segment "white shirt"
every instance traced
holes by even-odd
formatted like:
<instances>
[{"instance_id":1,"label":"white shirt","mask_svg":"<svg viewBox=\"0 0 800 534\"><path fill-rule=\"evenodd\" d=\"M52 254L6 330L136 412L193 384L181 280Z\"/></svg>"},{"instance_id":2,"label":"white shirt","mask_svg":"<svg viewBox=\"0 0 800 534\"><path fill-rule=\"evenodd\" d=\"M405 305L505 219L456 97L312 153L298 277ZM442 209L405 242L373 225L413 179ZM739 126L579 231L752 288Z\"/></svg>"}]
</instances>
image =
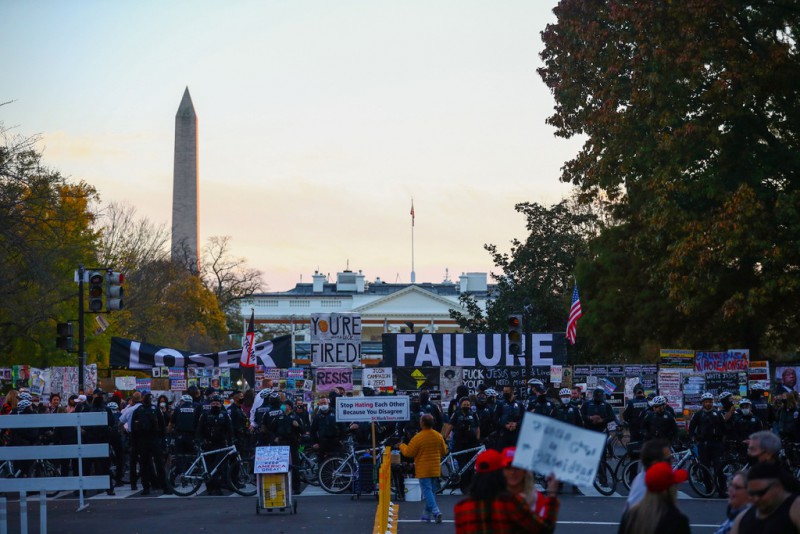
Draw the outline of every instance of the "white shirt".
<instances>
[{"instance_id":1,"label":"white shirt","mask_svg":"<svg viewBox=\"0 0 800 534\"><path fill-rule=\"evenodd\" d=\"M647 492L645 481L645 471L640 465L640 471L634 479L631 484L630 490L626 505L626 509L629 509L642 500Z\"/></svg>"},{"instance_id":2,"label":"white shirt","mask_svg":"<svg viewBox=\"0 0 800 534\"><path fill-rule=\"evenodd\" d=\"M256 426L255 418L256 414L256 410L263 405L264 401L260 394L256 394L253 404L250 411L249 419L251 428L255 428Z\"/></svg>"},{"instance_id":3,"label":"white shirt","mask_svg":"<svg viewBox=\"0 0 800 534\"><path fill-rule=\"evenodd\" d=\"M141 402L134 405L126 407L121 413L119 423L123 425L126 431L130 433L130 426L129 424L132 418L134 412L137 408L141 406Z\"/></svg>"}]
</instances>

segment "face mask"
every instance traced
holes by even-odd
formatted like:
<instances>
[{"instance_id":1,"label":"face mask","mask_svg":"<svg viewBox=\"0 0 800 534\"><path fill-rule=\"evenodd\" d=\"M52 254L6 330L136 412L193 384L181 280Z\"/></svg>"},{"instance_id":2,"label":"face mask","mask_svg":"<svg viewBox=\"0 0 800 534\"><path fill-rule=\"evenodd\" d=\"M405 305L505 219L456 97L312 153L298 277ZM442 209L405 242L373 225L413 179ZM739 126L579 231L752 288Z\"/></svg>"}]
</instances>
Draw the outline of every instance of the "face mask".
<instances>
[{"instance_id":1,"label":"face mask","mask_svg":"<svg viewBox=\"0 0 800 534\"><path fill-rule=\"evenodd\" d=\"M503 393L503 396L505 400L510 401L512 397L512 394L510 393Z\"/></svg>"},{"instance_id":2,"label":"face mask","mask_svg":"<svg viewBox=\"0 0 800 534\"><path fill-rule=\"evenodd\" d=\"M319 407L319 411L323 413L327 413L328 412L330 408L329 405L320 405Z\"/></svg>"},{"instance_id":3,"label":"face mask","mask_svg":"<svg viewBox=\"0 0 800 534\"><path fill-rule=\"evenodd\" d=\"M243 398L239 398L241 399L236 399L235 402L238 406L239 405L243 404Z\"/></svg>"},{"instance_id":4,"label":"face mask","mask_svg":"<svg viewBox=\"0 0 800 534\"><path fill-rule=\"evenodd\" d=\"M160 407L165 408L166 408L166 403L160 403Z\"/></svg>"},{"instance_id":5,"label":"face mask","mask_svg":"<svg viewBox=\"0 0 800 534\"><path fill-rule=\"evenodd\" d=\"M419 402L412 402L410 405L411 409L415 411L417 411L419 410L421 406Z\"/></svg>"},{"instance_id":6,"label":"face mask","mask_svg":"<svg viewBox=\"0 0 800 534\"><path fill-rule=\"evenodd\" d=\"M465 407L467 408L461 408L462 412L465 414L469 414L471 412L471 408L469 407Z\"/></svg>"},{"instance_id":7,"label":"face mask","mask_svg":"<svg viewBox=\"0 0 800 534\"><path fill-rule=\"evenodd\" d=\"M429 396L427 395L421 395L420 398L421 403L427 403L429 400Z\"/></svg>"},{"instance_id":8,"label":"face mask","mask_svg":"<svg viewBox=\"0 0 800 534\"><path fill-rule=\"evenodd\" d=\"M562 404L565 405L569 404L569 403L571 399L568 397L562 397L561 400Z\"/></svg>"},{"instance_id":9,"label":"face mask","mask_svg":"<svg viewBox=\"0 0 800 534\"><path fill-rule=\"evenodd\" d=\"M102 398L95 398L93 401L94 405L99 406L97 405L102 405Z\"/></svg>"},{"instance_id":10,"label":"face mask","mask_svg":"<svg viewBox=\"0 0 800 534\"><path fill-rule=\"evenodd\" d=\"M751 411L749 408L742 408L742 411L743 415L750 415Z\"/></svg>"},{"instance_id":11,"label":"face mask","mask_svg":"<svg viewBox=\"0 0 800 534\"><path fill-rule=\"evenodd\" d=\"M280 408L281 411L284 412L286 411L287 406L285 405L281 405Z\"/></svg>"},{"instance_id":12,"label":"face mask","mask_svg":"<svg viewBox=\"0 0 800 534\"><path fill-rule=\"evenodd\" d=\"M211 408L211 412L214 414L218 414L220 412L221 408L218 406L212 406Z\"/></svg>"}]
</instances>

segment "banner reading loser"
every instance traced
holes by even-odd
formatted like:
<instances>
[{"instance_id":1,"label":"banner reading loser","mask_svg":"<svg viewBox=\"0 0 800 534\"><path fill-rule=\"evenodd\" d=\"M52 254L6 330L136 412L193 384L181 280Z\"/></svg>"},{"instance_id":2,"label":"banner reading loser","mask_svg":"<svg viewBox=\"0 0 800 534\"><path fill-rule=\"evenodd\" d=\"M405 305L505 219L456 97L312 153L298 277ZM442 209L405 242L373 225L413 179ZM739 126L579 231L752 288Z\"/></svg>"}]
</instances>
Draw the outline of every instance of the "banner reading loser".
<instances>
[{"instance_id":1,"label":"banner reading loser","mask_svg":"<svg viewBox=\"0 0 800 534\"><path fill-rule=\"evenodd\" d=\"M239 348L213 353L198 354L116 337L111 337L110 366L117 368L149 370L153 367L185 367L191 365L202 367L238 368L242 350ZM291 336L287 335L256 344L255 351L258 364L271 367L290 368L292 363Z\"/></svg>"},{"instance_id":2,"label":"banner reading loser","mask_svg":"<svg viewBox=\"0 0 800 534\"><path fill-rule=\"evenodd\" d=\"M523 354L515 356L508 352L507 336L503 334L382 334L383 351L383 365L391 367L452 366L474 367L523 366L566 365L565 333L533 333L523 336Z\"/></svg>"}]
</instances>

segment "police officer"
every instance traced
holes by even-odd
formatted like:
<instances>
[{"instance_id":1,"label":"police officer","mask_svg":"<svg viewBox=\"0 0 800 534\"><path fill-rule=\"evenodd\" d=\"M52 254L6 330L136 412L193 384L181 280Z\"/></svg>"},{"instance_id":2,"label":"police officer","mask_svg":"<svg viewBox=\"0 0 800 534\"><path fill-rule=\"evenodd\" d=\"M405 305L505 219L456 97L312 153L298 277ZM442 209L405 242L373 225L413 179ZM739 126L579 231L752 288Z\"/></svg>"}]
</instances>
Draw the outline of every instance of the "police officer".
<instances>
[{"instance_id":1,"label":"police officer","mask_svg":"<svg viewBox=\"0 0 800 534\"><path fill-rule=\"evenodd\" d=\"M441 433L443 424L443 417L440 408L430 400L430 391L426 388L422 388L419 393L420 407L422 414L431 414L434 418L434 429Z\"/></svg>"},{"instance_id":2,"label":"police officer","mask_svg":"<svg viewBox=\"0 0 800 534\"><path fill-rule=\"evenodd\" d=\"M280 394L274 391L268 395L266 406L262 405L259 409L264 414L259 417L261 422L257 439L257 446L268 446L274 444L274 436L272 432L272 420L281 415L283 411L281 408L282 403Z\"/></svg>"},{"instance_id":3,"label":"police officer","mask_svg":"<svg viewBox=\"0 0 800 534\"><path fill-rule=\"evenodd\" d=\"M401 434L405 443L408 443L421 429L419 421L421 416L423 415L419 395L411 395L409 409L409 421L401 423Z\"/></svg>"},{"instance_id":4,"label":"police officer","mask_svg":"<svg viewBox=\"0 0 800 534\"><path fill-rule=\"evenodd\" d=\"M609 423L617 419L613 412L613 408L605 401L605 389L598 387L593 392L592 399L585 402L581 409L581 414L585 428L596 431L601 432L605 431Z\"/></svg>"},{"instance_id":5,"label":"police officer","mask_svg":"<svg viewBox=\"0 0 800 534\"><path fill-rule=\"evenodd\" d=\"M244 400L244 393L238 390L232 392L230 397L231 401L229 408L229 415L232 424L234 441L237 446L237 450L242 454L250 449L249 438L249 420L242 407Z\"/></svg>"},{"instance_id":6,"label":"police officer","mask_svg":"<svg viewBox=\"0 0 800 534\"><path fill-rule=\"evenodd\" d=\"M652 410L646 411L640 423L640 431L641 439L648 441L654 439L660 439L665 441L670 444L676 439L678 430L676 420L666 409L667 402L665 397L661 396L655 396L652 402Z\"/></svg>"},{"instance_id":7,"label":"police officer","mask_svg":"<svg viewBox=\"0 0 800 534\"><path fill-rule=\"evenodd\" d=\"M725 438L728 439L732 438L734 418L737 409L733 401L733 396L731 392L725 391L719 395L719 400L721 407L720 412L722 413L725 424Z\"/></svg>"},{"instance_id":8,"label":"police officer","mask_svg":"<svg viewBox=\"0 0 800 534\"><path fill-rule=\"evenodd\" d=\"M747 398L742 398L739 404L739 408L734 416L732 437L734 440L741 441L748 439L751 434L762 430L763 426L758 416L752 409L752 401Z\"/></svg>"},{"instance_id":9,"label":"police officer","mask_svg":"<svg viewBox=\"0 0 800 534\"><path fill-rule=\"evenodd\" d=\"M473 411L470 399L467 397L462 397L459 401L459 409L453 413L450 425L452 429L453 447L453 452L456 452L471 448L477 447L480 439L480 423L478 418ZM465 457L463 460L467 461L470 459ZM444 438L448 439L449 435Z\"/></svg>"},{"instance_id":10,"label":"police officer","mask_svg":"<svg viewBox=\"0 0 800 534\"><path fill-rule=\"evenodd\" d=\"M152 394L146 390L142 392L142 402L140 407L134 411L131 420L131 438L132 444L131 453L139 465L139 472L141 476L143 489L142 495L149 495L153 486L166 487L164 473L164 465L161 447L165 434L165 423L162 412L152 403ZM131 488L136 491L136 473L131 471ZM154 480L153 467L154 463L156 468L156 477Z\"/></svg>"},{"instance_id":11,"label":"police officer","mask_svg":"<svg viewBox=\"0 0 800 534\"><path fill-rule=\"evenodd\" d=\"M116 475L114 481L116 486L122 486L123 484L125 466L124 459L125 449L123 445L123 440L119 425L120 412L119 411L119 405L115 402L107 402L107 406L111 412L113 420L109 438L109 445L113 453L114 461L114 466Z\"/></svg>"},{"instance_id":12,"label":"police officer","mask_svg":"<svg viewBox=\"0 0 800 534\"><path fill-rule=\"evenodd\" d=\"M717 487L721 497L727 497L727 483L722 468L722 460L724 451L723 440L725 433L725 423L723 414L718 410L714 408L714 394L707 392L701 396L702 409L696 412L691 419L689 425L689 435L698 442L698 453L700 462L715 471Z\"/></svg>"},{"instance_id":13,"label":"police officer","mask_svg":"<svg viewBox=\"0 0 800 534\"><path fill-rule=\"evenodd\" d=\"M180 457L182 463L186 461L196 453L194 443L197 425L198 420L201 412L199 403L195 403L193 397L187 393L182 395L180 404L173 411L170 424L175 433L175 454Z\"/></svg>"},{"instance_id":14,"label":"police officer","mask_svg":"<svg viewBox=\"0 0 800 534\"><path fill-rule=\"evenodd\" d=\"M514 389L511 385L503 387L503 399L497 402L495 410L495 426L499 429L498 438L494 446L499 450L516 445L517 440L519 433L519 429L525 409L523 404L515 398Z\"/></svg>"},{"instance_id":15,"label":"police officer","mask_svg":"<svg viewBox=\"0 0 800 534\"><path fill-rule=\"evenodd\" d=\"M485 440L491 436L491 434L495 431L493 413L488 404L488 398L485 392L479 392L475 398L475 414L478 419L480 432L479 435L481 439Z\"/></svg>"},{"instance_id":16,"label":"police officer","mask_svg":"<svg viewBox=\"0 0 800 534\"><path fill-rule=\"evenodd\" d=\"M634 442L638 442L643 440L643 435L641 427L644 415L648 408L648 402L645 396L644 386L639 383L633 387L634 397L628 400L622 415L623 420L628 424L630 433L630 440Z\"/></svg>"},{"instance_id":17,"label":"police officer","mask_svg":"<svg viewBox=\"0 0 800 534\"><path fill-rule=\"evenodd\" d=\"M559 396L561 403L560 405L556 407L553 413L553 417L563 422L579 427L583 426L580 410L571 404L571 390L568 388L562 388L559 392Z\"/></svg>"},{"instance_id":18,"label":"police officer","mask_svg":"<svg viewBox=\"0 0 800 534\"><path fill-rule=\"evenodd\" d=\"M543 382L537 379L530 379L528 382L528 397L526 410L540 415L544 415L549 417L553 417L556 406L551 400L547 398L545 388Z\"/></svg>"},{"instance_id":19,"label":"police officer","mask_svg":"<svg viewBox=\"0 0 800 534\"><path fill-rule=\"evenodd\" d=\"M209 410L203 412L199 419L196 433L196 437L206 451L227 447L233 439L233 427L229 416L226 410L222 409L222 398L216 394L210 398ZM208 495L222 495L221 487L223 470L222 469L207 483ZM216 465L223 453L216 453L206 460L211 465Z\"/></svg>"},{"instance_id":20,"label":"police officer","mask_svg":"<svg viewBox=\"0 0 800 534\"><path fill-rule=\"evenodd\" d=\"M318 402L318 406L311 423L310 430L310 434L314 449L317 450L318 458L317 462L319 466L327 456L338 453L341 447L341 439L344 434L344 424L336 422L336 417L334 412L330 408L329 400L326 398L320 398Z\"/></svg>"},{"instance_id":21,"label":"police officer","mask_svg":"<svg viewBox=\"0 0 800 534\"><path fill-rule=\"evenodd\" d=\"M304 432L304 428L301 420L293 411L291 400L287 400L279 405L280 412L274 415L270 415L270 434L273 440L273 445L284 446L288 446L290 450L291 460L291 464L293 469L300 465L299 450L299 446L300 438ZM296 494L300 494L300 476L295 472L292 477L292 491Z\"/></svg>"},{"instance_id":22,"label":"police officer","mask_svg":"<svg viewBox=\"0 0 800 534\"><path fill-rule=\"evenodd\" d=\"M752 409L762 423L762 430L771 430L776 420L776 410L769 401L769 398L766 394L765 390L759 387L752 389L749 397L752 401Z\"/></svg>"},{"instance_id":23,"label":"police officer","mask_svg":"<svg viewBox=\"0 0 800 534\"><path fill-rule=\"evenodd\" d=\"M268 402L269 395L273 392L272 388L264 388L255 397L253 405L251 408L249 419L250 419L250 430L254 432L260 432L262 421L264 416L270 409L269 400Z\"/></svg>"}]
</instances>

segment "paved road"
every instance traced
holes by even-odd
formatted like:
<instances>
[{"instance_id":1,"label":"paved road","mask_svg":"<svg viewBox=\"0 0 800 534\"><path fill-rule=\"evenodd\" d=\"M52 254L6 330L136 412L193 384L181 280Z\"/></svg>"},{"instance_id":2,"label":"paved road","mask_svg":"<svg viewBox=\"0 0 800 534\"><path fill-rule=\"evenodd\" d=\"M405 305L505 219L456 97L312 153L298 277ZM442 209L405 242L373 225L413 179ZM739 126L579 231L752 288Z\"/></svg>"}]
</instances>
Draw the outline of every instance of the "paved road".
<instances>
[{"instance_id":1,"label":"paved road","mask_svg":"<svg viewBox=\"0 0 800 534\"><path fill-rule=\"evenodd\" d=\"M48 532L52 534L84 534L88 532L112 532L116 534L151 534L165 532L172 534L191 534L216 532L257 533L268 531L275 534L328 533L370 533L372 529L377 502L373 496L354 500L347 495L297 496L298 515L255 515L255 499L236 496L215 497L199 496L187 498L163 497L144 497L133 495L126 498L91 498L87 509L77 513L78 500L64 497L47 502ZM624 502L621 497L590 497L579 495L563 495L558 533L586 533L589 526L592 533L615 533ZM400 502L399 532L403 534L453 532L453 507L461 496L438 496L444 519L443 525L421 523L419 519L422 506L419 502ZM686 498L679 501L680 508L689 515L693 532L712 533L724 516L725 502L720 499L703 500ZM35 496L29 499L29 533L39 533L39 502ZM9 533L19 532L19 511L17 502L9 502Z\"/></svg>"}]
</instances>

